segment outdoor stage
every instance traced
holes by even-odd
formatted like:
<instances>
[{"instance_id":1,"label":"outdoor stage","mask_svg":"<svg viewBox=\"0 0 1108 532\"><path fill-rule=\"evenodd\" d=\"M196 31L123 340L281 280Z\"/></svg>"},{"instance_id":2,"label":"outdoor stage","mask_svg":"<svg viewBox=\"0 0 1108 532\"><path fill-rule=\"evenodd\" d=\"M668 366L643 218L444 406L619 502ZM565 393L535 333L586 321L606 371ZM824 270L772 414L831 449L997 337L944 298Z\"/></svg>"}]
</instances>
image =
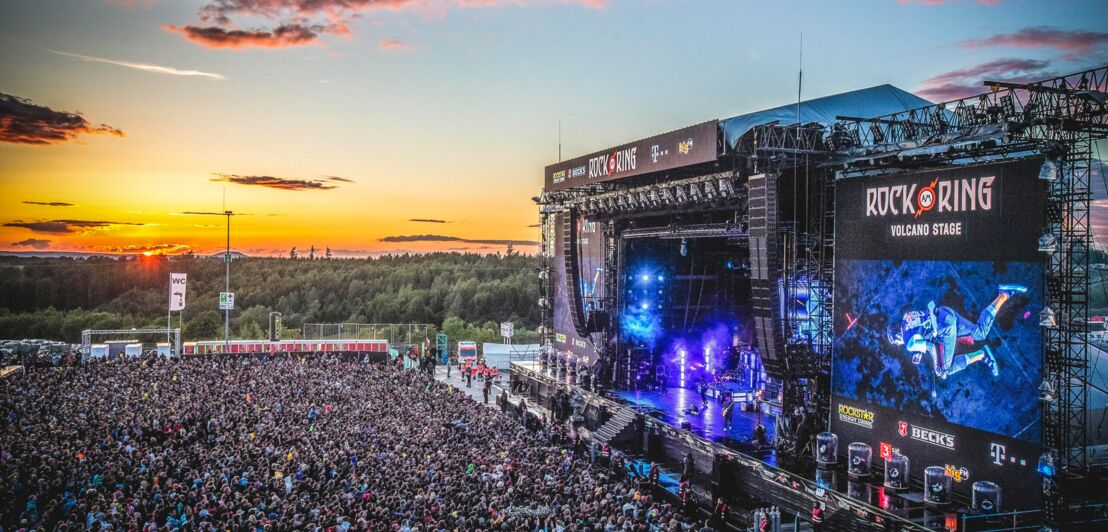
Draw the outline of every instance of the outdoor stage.
<instances>
[{"instance_id":1,"label":"outdoor stage","mask_svg":"<svg viewBox=\"0 0 1108 532\"><path fill-rule=\"evenodd\" d=\"M606 434L612 446L628 455L629 460L641 463L657 462L674 479L680 475L683 459L691 452L695 463L692 479L693 493L704 504L724 496L733 510L731 517L744 526L749 525L750 509L774 504L782 510L784 524L791 523L796 515L807 521L813 505L824 504L827 530L941 530L970 526L962 501L948 508L927 508L922 502L922 487L914 484L910 490L896 493L884 490L879 472L869 479L848 479L843 462L829 469L817 469L811 459L778 458L772 449L758 449L749 443L754 427L761 421L772 438L775 416L735 410L732 428L724 434L720 402L710 398L707 411L696 417L680 414L687 407L701 402L696 390L671 387L664 396L656 391L617 391L597 394L577 385L571 373L533 361L512 362L511 386L532 405L545 405L558 389L580 395L583 403L581 428L594 435ZM628 415L633 415L637 421L613 433L604 427ZM689 429L681 429L681 419L689 420Z\"/></svg>"},{"instance_id":2,"label":"outdoor stage","mask_svg":"<svg viewBox=\"0 0 1108 532\"><path fill-rule=\"evenodd\" d=\"M669 387L664 395L658 391L639 390L635 391L618 390L612 393L615 397L643 413L675 427L681 427L683 422L689 422L689 432L710 441L717 442L747 453L753 453L771 464L775 463L774 454L771 448L758 449L751 441L756 425L761 424L766 428L767 437L772 441L774 434L774 415L741 410L738 404L734 407L731 427L724 429L723 404L716 399L709 398L705 406L695 389ZM697 406L700 413L696 415L688 413L688 408Z\"/></svg>"}]
</instances>

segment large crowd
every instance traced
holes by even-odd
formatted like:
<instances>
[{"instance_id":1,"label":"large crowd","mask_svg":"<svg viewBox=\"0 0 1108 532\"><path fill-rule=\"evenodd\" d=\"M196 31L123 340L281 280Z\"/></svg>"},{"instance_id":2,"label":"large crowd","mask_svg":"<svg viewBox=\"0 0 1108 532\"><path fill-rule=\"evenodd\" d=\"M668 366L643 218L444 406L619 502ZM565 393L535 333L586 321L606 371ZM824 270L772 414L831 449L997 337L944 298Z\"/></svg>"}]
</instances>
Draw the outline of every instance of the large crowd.
<instances>
[{"instance_id":1,"label":"large crowd","mask_svg":"<svg viewBox=\"0 0 1108 532\"><path fill-rule=\"evenodd\" d=\"M421 372L321 355L310 358L141 359L38 369L0 381L0 525L3 530L306 530L321 531L374 530L707 530L709 524L689 517L611 469L596 464L567 438L551 439L548 431L530 431L502 412L477 404L462 392Z\"/></svg>"}]
</instances>

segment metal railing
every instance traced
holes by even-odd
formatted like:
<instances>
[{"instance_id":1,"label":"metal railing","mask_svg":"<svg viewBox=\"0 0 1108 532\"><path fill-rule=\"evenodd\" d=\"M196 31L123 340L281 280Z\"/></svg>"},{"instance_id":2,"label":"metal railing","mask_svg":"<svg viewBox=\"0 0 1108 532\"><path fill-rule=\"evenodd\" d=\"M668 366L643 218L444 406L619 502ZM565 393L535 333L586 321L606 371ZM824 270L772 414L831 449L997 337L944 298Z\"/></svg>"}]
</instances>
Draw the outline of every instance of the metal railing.
<instances>
[{"instance_id":1,"label":"metal railing","mask_svg":"<svg viewBox=\"0 0 1108 532\"><path fill-rule=\"evenodd\" d=\"M377 339L388 340L391 346L408 345L422 342L426 339L431 339L431 324L415 323L400 324L394 323L367 324L361 323L306 323L301 327L301 338L305 340L366 340Z\"/></svg>"}]
</instances>

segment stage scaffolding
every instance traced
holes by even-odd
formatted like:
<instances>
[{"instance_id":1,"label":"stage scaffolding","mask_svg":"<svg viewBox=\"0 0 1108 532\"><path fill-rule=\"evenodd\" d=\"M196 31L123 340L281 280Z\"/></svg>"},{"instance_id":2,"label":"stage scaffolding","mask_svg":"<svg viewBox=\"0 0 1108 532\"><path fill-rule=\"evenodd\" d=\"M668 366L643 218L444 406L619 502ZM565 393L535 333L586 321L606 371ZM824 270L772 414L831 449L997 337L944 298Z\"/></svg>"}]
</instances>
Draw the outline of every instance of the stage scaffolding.
<instances>
[{"instance_id":1,"label":"stage scaffolding","mask_svg":"<svg viewBox=\"0 0 1108 532\"><path fill-rule=\"evenodd\" d=\"M175 328L171 329L163 328L133 328L129 329L104 329L86 330L82 331L80 351L82 358L87 358L90 354L92 342L94 338L107 336L125 336L132 337L152 335L158 335L159 338L169 336L172 338L173 354L181 355L181 328Z\"/></svg>"},{"instance_id":2,"label":"stage scaffolding","mask_svg":"<svg viewBox=\"0 0 1108 532\"><path fill-rule=\"evenodd\" d=\"M303 325L301 329L301 338L305 340L388 340L390 347L408 346L422 343L425 339L430 339L430 324L414 323L403 324L389 323L374 324L354 323L309 323Z\"/></svg>"},{"instance_id":3,"label":"stage scaffolding","mask_svg":"<svg viewBox=\"0 0 1108 532\"><path fill-rule=\"evenodd\" d=\"M1053 312L1044 318L1042 411L1044 458L1055 461L1056 475L1043 475L1043 522L1055 526L1088 519L1088 496L1097 490L1089 481L1086 428L1089 320L1090 187L1094 142L1108 137L1108 66L1032 83L984 82L992 90L984 94L879 117L841 117L827 128L814 124L786 127L770 124L759 126L736 149L764 171L817 168L833 198L833 181L825 178L831 171L842 177L1039 156L1046 157L1040 176L1049 182L1040 252L1044 253L1046 296L1044 305ZM833 232L826 232L826 220L814 237L828 250L815 256L814 264L823 271L833 248Z\"/></svg>"}]
</instances>

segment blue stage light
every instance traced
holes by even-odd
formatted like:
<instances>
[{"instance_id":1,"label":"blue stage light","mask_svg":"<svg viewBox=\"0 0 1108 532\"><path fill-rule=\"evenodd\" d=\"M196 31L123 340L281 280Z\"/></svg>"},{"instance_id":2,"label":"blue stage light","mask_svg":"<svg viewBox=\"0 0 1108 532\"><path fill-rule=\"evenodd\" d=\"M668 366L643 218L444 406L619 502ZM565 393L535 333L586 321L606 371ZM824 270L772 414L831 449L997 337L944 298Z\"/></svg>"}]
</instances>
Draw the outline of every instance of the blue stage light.
<instances>
[{"instance_id":1,"label":"blue stage light","mask_svg":"<svg viewBox=\"0 0 1108 532\"><path fill-rule=\"evenodd\" d=\"M641 280L644 282L649 282L650 280L650 275L648 274L642 274L641 276Z\"/></svg>"},{"instance_id":2,"label":"blue stage light","mask_svg":"<svg viewBox=\"0 0 1108 532\"><path fill-rule=\"evenodd\" d=\"M646 302L644 302L640 304L640 308L644 310L646 310L650 308L650 304Z\"/></svg>"},{"instance_id":3,"label":"blue stage light","mask_svg":"<svg viewBox=\"0 0 1108 532\"><path fill-rule=\"evenodd\" d=\"M1041 474L1047 477L1053 477L1055 474L1055 461L1053 453L1048 451L1040 456L1038 463L1037 471Z\"/></svg>"},{"instance_id":4,"label":"blue stage light","mask_svg":"<svg viewBox=\"0 0 1108 532\"><path fill-rule=\"evenodd\" d=\"M659 282L663 282L664 280L664 276L660 274L657 277L657 281Z\"/></svg>"}]
</instances>

